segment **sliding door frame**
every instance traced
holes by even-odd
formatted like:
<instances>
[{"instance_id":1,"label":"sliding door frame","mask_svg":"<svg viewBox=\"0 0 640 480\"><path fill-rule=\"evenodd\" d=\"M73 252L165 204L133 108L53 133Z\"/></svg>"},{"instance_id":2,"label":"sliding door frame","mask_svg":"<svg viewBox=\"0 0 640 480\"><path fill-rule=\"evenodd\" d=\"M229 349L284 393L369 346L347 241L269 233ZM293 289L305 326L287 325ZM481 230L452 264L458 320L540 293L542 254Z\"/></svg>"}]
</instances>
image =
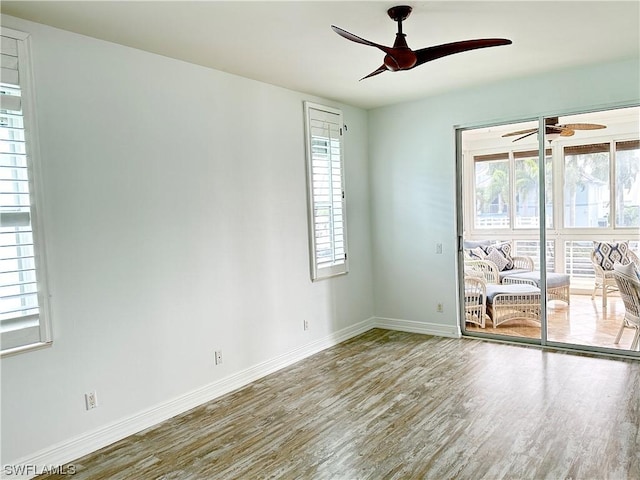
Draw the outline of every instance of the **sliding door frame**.
<instances>
[{"instance_id":1,"label":"sliding door frame","mask_svg":"<svg viewBox=\"0 0 640 480\"><path fill-rule=\"evenodd\" d=\"M546 173L545 164L546 154L545 135L538 135L538 160L539 164L538 173L539 227L538 231L539 245L539 256L541 276L541 333L540 338L515 337L496 333L485 332L467 331L464 315L464 254L463 250L464 234L464 204L466 192L463 185L465 162L463 155L462 140L464 131L514 123L538 121L538 131L545 132L545 118L597 112L622 108L638 107L638 103L623 102L592 108L542 114L535 118L520 118L481 124L459 125L454 127L456 154L456 208L457 216L456 223L458 247L457 252L459 304L458 315L459 325L463 336L479 338L510 343L536 345L546 348L569 351L593 353L614 357L622 357L640 359L640 352L634 351L553 341L549 340L548 333L547 308L548 304L546 271L547 267L546 185ZM553 195L554 211L558 211L554 203L563 200ZM554 215L554 222L559 222L558 218Z\"/></svg>"}]
</instances>

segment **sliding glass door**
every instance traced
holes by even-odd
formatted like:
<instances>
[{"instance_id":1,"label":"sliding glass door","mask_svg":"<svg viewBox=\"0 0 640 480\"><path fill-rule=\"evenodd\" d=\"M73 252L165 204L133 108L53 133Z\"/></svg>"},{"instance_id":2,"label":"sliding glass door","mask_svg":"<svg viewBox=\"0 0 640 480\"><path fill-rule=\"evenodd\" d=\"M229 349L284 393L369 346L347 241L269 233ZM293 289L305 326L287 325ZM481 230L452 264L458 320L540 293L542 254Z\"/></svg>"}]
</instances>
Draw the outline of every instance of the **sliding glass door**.
<instances>
[{"instance_id":1,"label":"sliding glass door","mask_svg":"<svg viewBox=\"0 0 640 480\"><path fill-rule=\"evenodd\" d=\"M468 330L482 334L489 331L493 334L537 341L541 340L541 297L537 287L519 280L511 282L515 277L507 278L509 274L523 274L534 269L540 242L539 235L540 216L538 151L535 147L535 140L518 144L503 136L505 132L492 129L476 129L462 132L463 164L463 202L465 206L462 243L465 269L466 283L477 283L476 276L485 281L486 322L482 323L465 322ZM517 132L535 128L533 123L509 126Z\"/></svg>"},{"instance_id":2,"label":"sliding glass door","mask_svg":"<svg viewBox=\"0 0 640 480\"><path fill-rule=\"evenodd\" d=\"M631 349L636 329L622 327L628 312L611 269L612 263L630 264L635 262L640 243L640 145L639 108L631 107L596 112L559 116L548 116L525 122L460 129L458 133L460 272L461 292L470 292L480 284L485 315L482 321L473 313L473 295L469 294L461 311L461 325L464 334L607 352L622 352L635 356Z\"/></svg>"}]
</instances>

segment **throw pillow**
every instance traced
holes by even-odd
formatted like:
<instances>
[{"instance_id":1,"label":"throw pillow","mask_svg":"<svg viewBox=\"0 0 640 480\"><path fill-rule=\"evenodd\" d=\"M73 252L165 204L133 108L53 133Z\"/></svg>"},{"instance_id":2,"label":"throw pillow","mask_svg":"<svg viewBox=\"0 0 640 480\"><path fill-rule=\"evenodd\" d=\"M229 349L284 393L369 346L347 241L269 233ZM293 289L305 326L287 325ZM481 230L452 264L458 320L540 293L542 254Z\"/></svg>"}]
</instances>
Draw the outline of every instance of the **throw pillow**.
<instances>
[{"instance_id":1,"label":"throw pillow","mask_svg":"<svg viewBox=\"0 0 640 480\"><path fill-rule=\"evenodd\" d=\"M630 262L627 254L628 250L628 242L602 242L594 241L594 254L597 264L605 270L612 270L615 262L625 265Z\"/></svg>"},{"instance_id":2,"label":"throw pillow","mask_svg":"<svg viewBox=\"0 0 640 480\"><path fill-rule=\"evenodd\" d=\"M615 263L615 270L631 278L640 278L640 272L638 272L635 265L632 261L627 264L623 265L619 263Z\"/></svg>"},{"instance_id":3,"label":"throw pillow","mask_svg":"<svg viewBox=\"0 0 640 480\"><path fill-rule=\"evenodd\" d=\"M473 257L481 259L485 259L487 255L487 253L482 247L478 246L470 250L470 255Z\"/></svg>"},{"instance_id":4,"label":"throw pillow","mask_svg":"<svg viewBox=\"0 0 640 480\"><path fill-rule=\"evenodd\" d=\"M513 259L511 255L511 245L509 242L505 242L488 247L487 254L490 254L492 250L498 250L502 255L506 259L507 263L504 270L510 270L514 268L514 263Z\"/></svg>"},{"instance_id":5,"label":"throw pillow","mask_svg":"<svg viewBox=\"0 0 640 480\"><path fill-rule=\"evenodd\" d=\"M493 262L497 266L498 270L502 271L508 268L506 268L509 263L509 261L503 254L500 250L496 248L492 248L486 257L486 260Z\"/></svg>"}]
</instances>

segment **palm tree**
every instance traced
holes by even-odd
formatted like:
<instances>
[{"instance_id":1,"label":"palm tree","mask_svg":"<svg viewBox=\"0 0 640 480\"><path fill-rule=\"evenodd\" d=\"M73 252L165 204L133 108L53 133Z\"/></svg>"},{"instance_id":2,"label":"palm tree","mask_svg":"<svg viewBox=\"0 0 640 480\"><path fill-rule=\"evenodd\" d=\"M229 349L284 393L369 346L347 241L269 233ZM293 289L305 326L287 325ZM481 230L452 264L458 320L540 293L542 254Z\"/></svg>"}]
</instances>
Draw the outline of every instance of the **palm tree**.
<instances>
[{"instance_id":1,"label":"palm tree","mask_svg":"<svg viewBox=\"0 0 640 480\"><path fill-rule=\"evenodd\" d=\"M539 169L537 157L517 159L515 166L515 182L516 202L517 208L525 207L525 211L522 212L523 216L527 214L528 204L527 200L532 193L537 198L538 194L539 176ZM532 216L538 217L538 202L536 201L533 207L533 212Z\"/></svg>"},{"instance_id":2,"label":"palm tree","mask_svg":"<svg viewBox=\"0 0 640 480\"><path fill-rule=\"evenodd\" d=\"M497 200L498 206L498 212L503 213L506 206L508 209L509 201L509 181L508 166L505 161L500 163L492 165L490 188L488 190L489 196L492 202Z\"/></svg>"},{"instance_id":3,"label":"palm tree","mask_svg":"<svg viewBox=\"0 0 640 480\"><path fill-rule=\"evenodd\" d=\"M509 193L509 182L508 161L487 161L476 164L476 211L480 214L488 214L504 213L508 205ZM491 208L496 205L497 209Z\"/></svg>"}]
</instances>

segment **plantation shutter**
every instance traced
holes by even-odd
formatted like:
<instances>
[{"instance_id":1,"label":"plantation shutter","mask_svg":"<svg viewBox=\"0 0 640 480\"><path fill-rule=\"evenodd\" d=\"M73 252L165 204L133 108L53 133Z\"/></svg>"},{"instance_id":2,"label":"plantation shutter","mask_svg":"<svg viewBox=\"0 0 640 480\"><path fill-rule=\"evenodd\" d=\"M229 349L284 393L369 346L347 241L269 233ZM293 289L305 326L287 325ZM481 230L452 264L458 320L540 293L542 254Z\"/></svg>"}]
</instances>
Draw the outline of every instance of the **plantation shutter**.
<instances>
[{"instance_id":1,"label":"plantation shutter","mask_svg":"<svg viewBox=\"0 0 640 480\"><path fill-rule=\"evenodd\" d=\"M610 147L610 143L599 143L597 144L590 144L584 145L568 146L564 147L564 156L577 155L582 155L598 153L609 153Z\"/></svg>"},{"instance_id":2,"label":"plantation shutter","mask_svg":"<svg viewBox=\"0 0 640 480\"><path fill-rule=\"evenodd\" d=\"M21 63L26 54L24 39L11 36L4 28L0 43L1 62L0 81L0 328L2 353L48 341L48 330L41 321L41 300L36 265L36 253L32 223L34 212L29 154L25 135L24 98L25 89L22 74L28 70Z\"/></svg>"},{"instance_id":3,"label":"plantation shutter","mask_svg":"<svg viewBox=\"0 0 640 480\"><path fill-rule=\"evenodd\" d=\"M624 151L635 150L640 149L640 140L632 140L628 141L620 141L616 142L616 151Z\"/></svg>"},{"instance_id":4,"label":"plantation shutter","mask_svg":"<svg viewBox=\"0 0 640 480\"><path fill-rule=\"evenodd\" d=\"M311 272L313 281L347 272L346 218L345 213L342 132L342 116L341 111L305 102L307 135L307 158L311 260Z\"/></svg>"},{"instance_id":5,"label":"plantation shutter","mask_svg":"<svg viewBox=\"0 0 640 480\"><path fill-rule=\"evenodd\" d=\"M531 150L527 151L522 151L514 152L514 158L516 159L529 158L533 158L538 157L539 151L537 150ZM545 156L548 156L547 157L552 155L552 150L549 148L545 150Z\"/></svg>"},{"instance_id":6,"label":"plantation shutter","mask_svg":"<svg viewBox=\"0 0 640 480\"><path fill-rule=\"evenodd\" d=\"M500 160L508 160L509 158L509 153L507 152L503 152L499 153L482 155L477 155L473 157L475 162L493 161Z\"/></svg>"}]
</instances>

